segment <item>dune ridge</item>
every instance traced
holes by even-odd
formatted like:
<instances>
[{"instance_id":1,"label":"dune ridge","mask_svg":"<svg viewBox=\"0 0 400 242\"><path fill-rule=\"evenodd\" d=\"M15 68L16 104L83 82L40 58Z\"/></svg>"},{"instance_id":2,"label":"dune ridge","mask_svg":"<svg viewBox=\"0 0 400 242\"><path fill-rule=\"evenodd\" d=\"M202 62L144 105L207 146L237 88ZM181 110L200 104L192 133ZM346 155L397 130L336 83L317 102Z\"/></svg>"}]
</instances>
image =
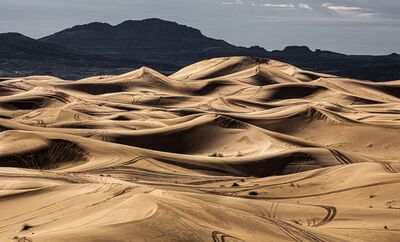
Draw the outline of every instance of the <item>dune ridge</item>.
<instances>
[{"instance_id":1,"label":"dune ridge","mask_svg":"<svg viewBox=\"0 0 400 242\"><path fill-rule=\"evenodd\" d=\"M47 76L1 79L0 86L0 241L290 241L396 241L400 236L400 174L400 119L400 81L377 83L356 80L307 71L275 60L245 57L231 57L206 60L187 67L168 77L147 67L116 76L97 76L75 81L69 81Z\"/></svg>"}]
</instances>

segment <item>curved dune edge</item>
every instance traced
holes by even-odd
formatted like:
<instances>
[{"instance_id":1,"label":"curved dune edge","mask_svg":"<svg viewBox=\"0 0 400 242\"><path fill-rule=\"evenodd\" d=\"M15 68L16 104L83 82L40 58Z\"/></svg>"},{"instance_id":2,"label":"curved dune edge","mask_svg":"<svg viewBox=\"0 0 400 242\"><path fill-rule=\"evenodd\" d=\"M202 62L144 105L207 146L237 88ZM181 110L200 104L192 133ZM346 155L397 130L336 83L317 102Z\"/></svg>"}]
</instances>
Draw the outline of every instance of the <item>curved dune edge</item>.
<instances>
[{"instance_id":1,"label":"curved dune edge","mask_svg":"<svg viewBox=\"0 0 400 242\"><path fill-rule=\"evenodd\" d=\"M400 82L375 83L349 79L303 70L279 61L246 57L228 57L201 61L168 77L146 67L122 75L91 77L73 82L45 76L8 79L0 81L0 241L396 241L400 236L400 197L398 190L400 183L400 120Z\"/></svg>"}]
</instances>

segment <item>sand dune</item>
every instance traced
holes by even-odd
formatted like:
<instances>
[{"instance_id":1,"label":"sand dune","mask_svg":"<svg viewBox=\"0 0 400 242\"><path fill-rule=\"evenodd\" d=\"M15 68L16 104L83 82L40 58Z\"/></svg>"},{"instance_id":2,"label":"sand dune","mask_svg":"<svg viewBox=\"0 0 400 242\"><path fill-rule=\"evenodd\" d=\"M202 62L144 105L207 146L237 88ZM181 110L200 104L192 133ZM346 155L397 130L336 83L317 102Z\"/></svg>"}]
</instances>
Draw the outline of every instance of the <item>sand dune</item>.
<instances>
[{"instance_id":1,"label":"sand dune","mask_svg":"<svg viewBox=\"0 0 400 242\"><path fill-rule=\"evenodd\" d=\"M400 237L400 161L400 93L400 81L377 83L354 80L307 71L277 61L243 57L232 57L206 60L185 68L170 76L165 76L147 67L118 76L98 76L72 82L48 76L0 79L0 241L378 241L397 241Z\"/></svg>"}]
</instances>

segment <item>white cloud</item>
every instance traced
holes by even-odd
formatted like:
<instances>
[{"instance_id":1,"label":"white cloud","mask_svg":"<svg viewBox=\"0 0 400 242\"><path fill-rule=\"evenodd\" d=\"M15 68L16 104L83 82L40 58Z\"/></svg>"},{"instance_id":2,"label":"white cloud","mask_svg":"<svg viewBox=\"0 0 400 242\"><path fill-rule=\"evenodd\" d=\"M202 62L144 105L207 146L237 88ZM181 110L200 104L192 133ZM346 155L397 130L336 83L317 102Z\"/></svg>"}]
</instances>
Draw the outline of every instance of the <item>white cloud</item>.
<instances>
[{"instance_id":1,"label":"white cloud","mask_svg":"<svg viewBox=\"0 0 400 242\"><path fill-rule=\"evenodd\" d=\"M342 5L338 5L331 3L323 3L322 6L329 9L339 13L342 12L346 12L353 11L351 12L358 11L362 11L363 9L359 7L350 6Z\"/></svg>"},{"instance_id":2,"label":"white cloud","mask_svg":"<svg viewBox=\"0 0 400 242\"><path fill-rule=\"evenodd\" d=\"M322 5L323 7L335 12L336 13L342 15L344 15L356 17L372 17L377 15L377 14L372 12L367 9L362 8L360 7L343 5L339 5L331 3L323 3Z\"/></svg>"},{"instance_id":3,"label":"white cloud","mask_svg":"<svg viewBox=\"0 0 400 242\"><path fill-rule=\"evenodd\" d=\"M299 3L298 6L300 8L308 10L313 10L313 9L310 5L303 3Z\"/></svg>"},{"instance_id":4,"label":"white cloud","mask_svg":"<svg viewBox=\"0 0 400 242\"><path fill-rule=\"evenodd\" d=\"M298 8L312 11L314 9L309 5L304 3L300 3L297 5L289 3L279 3L275 4L269 3L264 3L259 5L271 8L288 9L293 9Z\"/></svg>"},{"instance_id":5,"label":"white cloud","mask_svg":"<svg viewBox=\"0 0 400 242\"><path fill-rule=\"evenodd\" d=\"M244 4L242 0L237 0L233 1L228 1L222 2L222 4L227 5L243 5Z\"/></svg>"},{"instance_id":6,"label":"white cloud","mask_svg":"<svg viewBox=\"0 0 400 242\"><path fill-rule=\"evenodd\" d=\"M263 3L265 4L261 4L261 6L273 8L291 9L292 9L296 7L294 4L273 4Z\"/></svg>"}]
</instances>

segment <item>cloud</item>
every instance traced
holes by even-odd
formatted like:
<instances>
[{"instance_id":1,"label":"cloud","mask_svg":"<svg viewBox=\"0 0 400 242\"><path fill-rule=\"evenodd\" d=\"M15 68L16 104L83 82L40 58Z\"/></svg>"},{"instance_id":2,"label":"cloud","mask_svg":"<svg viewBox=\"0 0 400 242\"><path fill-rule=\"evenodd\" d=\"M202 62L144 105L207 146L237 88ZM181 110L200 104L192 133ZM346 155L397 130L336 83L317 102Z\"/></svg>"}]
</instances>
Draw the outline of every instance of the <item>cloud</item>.
<instances>
[{"instance_id":1,"label":"cloud","mask_svg":"<svg viewBox=\"0 0 400 242\"><path fill-rule=\"evenodd\" d=\"M233 1L226 1L222 2L222 4L227 5L242 5L244 4L242 0L237 0Z\"/></svg>"},{"instance_id":2,"label":"cloud","mask_svg":"<svg viewBox=\"0 0 400 242\"><path fill-rule=\"evenodd\" d=\"M338 5L331 3L323 3L322 6L329 9L339 13L343 12L347 12L351 11L352 12L357 11L355 12L362 11L363 11L363 9L359 7L348 6L344 5Z\"/></svg>"},{"instance_id":3,"label":"cloud","mask_svg":"<svg viewBox=\"0 0 400 242\"><path fill-rule=\"evenodd\" d=\"M264 3L262 4L261 5L261 6L273 8L289 9L297 8L296 7L294 4L272 4Z\"/></svg>"},{"instance_id":4,"label":"cloud","mask_svg":"<svg viewBox=\"0 0 400 242\"><path fill-rule=\"evenodd\" d=\"M332 3L323 3L322 6L338 14L343 15L351 16L356 17L372 17L377 15L377 14L370 11L370 10L359 7L353 6L344 5L340 5Z\"/></svg>"},{"instance_id":5,"label":"cloud","mask_svg":"<svg viewBox=\"0 0 400 242\"><path fill-rule=\"evenodd\" d=\"M263 3L259 5L262 6L271 8L286 9L293 9L297 8L309 10L313 10L313 8L309 5L304 3L300 3L297 5L290 3L275 3L277 4L269 3Z\"/></svg>"},{"instance_id":6,"label":"cloud","mask_svg":"<svg viewBox=\"0 0 400 242\"><path fill-rule=\"evenodd\" d=\"M308 10L313 10L313 9L310 5L303 3L299 3L298 6L300 8Z\"/></svg>"}]
</instances>

